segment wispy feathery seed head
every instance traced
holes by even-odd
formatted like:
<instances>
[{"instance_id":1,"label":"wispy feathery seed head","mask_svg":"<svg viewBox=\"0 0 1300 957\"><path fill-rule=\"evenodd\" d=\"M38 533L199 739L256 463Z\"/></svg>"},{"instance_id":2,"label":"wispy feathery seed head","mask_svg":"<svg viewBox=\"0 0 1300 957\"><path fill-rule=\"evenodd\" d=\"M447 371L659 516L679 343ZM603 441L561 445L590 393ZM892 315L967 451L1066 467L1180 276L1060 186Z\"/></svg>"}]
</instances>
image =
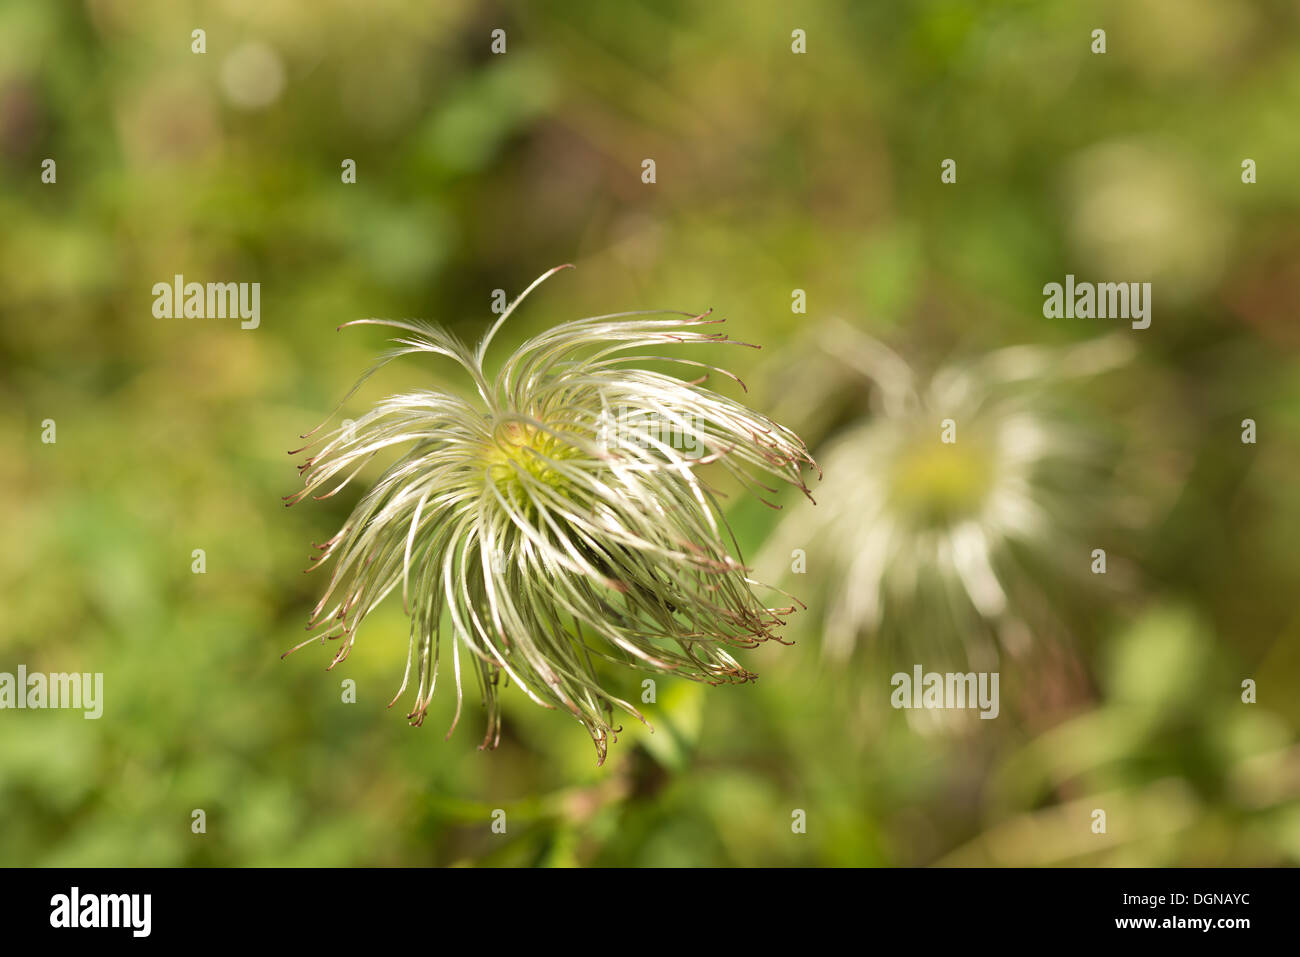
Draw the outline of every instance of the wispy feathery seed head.
<instances>
[{"instance_id":1,"label":"wispy feathery seed head","mask_svg":"<svg viewBox=\"0 0 1300 957\"><path fill-rule=\"evenodd\" d=\"M825 449L829 483L821 490L825 505L814 512L799 506L786 515L756 564L762 573L778 581L794 547L819 555L828 587L813 598L823 609L824 652L833 659L847 659L862 640L882 647L898 661L995 667L1002 649L1021 650L1028 630L1023 621L1025 599L1043 604L1035 579L1076 575L1088 552L1077 541L1081 520L1100 511L1104 470L1096 440L1054 410L1053 388L1064 379L1089 377L1127 362L1134 350L1121 336L1060 349L1023 345L988 353L970 362L947 365L926 381L886 345L843 323L829 324L825 349L866 376L873 388L873 414L843 430Z\"/></svg>"},{"instance_id":2,"label":"wispy feathery seed head","mask_svg":"<svg viewBox=\"0 0 1300 957\"><path fill-rule=\"evenodd\" d=\"M305 487L287 502L332 496L346 486L374 456L390 448L407 447L358 503L342 529L320 548L316 568L333 559L333 573L308 627L321 629L309 639L341 639L330 667L348 657L363 619L396 589L411 620L407 668L394 702L416 678L412 723L421 724L435 692L444 629L449 633L459 721L462 664L474 671L489 716L483 746L496 746L500 734L499 687L512 679L537 705L568 710L588 729L603 763L617 706L642 719L636 707L602 687L595 666L598 660L715 683L748 681L753 677L729 652L771 639L792 607L766 607L759 599L701 467L712 462L750 490L776 491L760 480L769 476L804 490L802 467L815 466L797 435L700 383L628 365L641 360L664 360L734 376L690 359L626 352L637 348L739 342L701 328L722 322L704 315L661 311L610 314L564 323L523 343L490 379L483 362L494 334L527 294L557 269L536 280L501 316L476 349L425 323L371 319L346 324L382 324L404 333L354 389L394 358L423 352L451 359L469 375L475 397L428 391L389 396L348 426L322 435L303 449L320 446L301 466Z\"/></svg>"}]
</instances>

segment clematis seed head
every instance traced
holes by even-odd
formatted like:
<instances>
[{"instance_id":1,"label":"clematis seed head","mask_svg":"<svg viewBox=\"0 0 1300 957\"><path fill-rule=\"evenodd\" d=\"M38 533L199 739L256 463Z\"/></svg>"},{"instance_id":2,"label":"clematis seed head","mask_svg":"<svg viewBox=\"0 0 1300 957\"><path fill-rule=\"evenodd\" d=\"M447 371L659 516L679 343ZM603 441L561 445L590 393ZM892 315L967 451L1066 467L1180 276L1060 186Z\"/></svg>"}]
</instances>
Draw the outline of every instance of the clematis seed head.
<instances>
[{"instance_id":1,"label":"clematis seed head","mask_svg":"<svg viewBox=\"0 0 1300 957\"><path fill-rule=\"evenodd\" d=\"M684 345L741 344L712 329L722 322L705 314L658 311L609 314L563 323L523 343L489 377L484 360L493 337L523 299L558 268L541 276L501 315L475 349L431 324L379 319L356 320L396 329L395 345L352 389L398 357L424 353L456 362L473 386L462 393L429 390L389 396L346 427L309 433L311 454L300 467L305 486L287 502L337 495L376 456L391 449L405 450L361 497L341 530L321 546L313 567L333 567L309 624L311 640L339 640L330 668L349 656L365 618L395 590L411 622L407 663L394 703L415 683L410 722L422 724L448 651L456 696L455 728L461 713L463 671L473 673L488 715L483 747L496 747L500 734L499 690L511 680L536 704L568 711L588 730L603 764L618 708L645 720L635 707L602 684L599 672L609 665L721 684L753 679L731 653L774 638L797 601L770 608L760 600L705 473L724 474L761 497L776 491L771 479L807 491L802 469L817 467L797 435L703 384L710 372L730 373L669 352ZM700 377L688 380L635 365L646 360L678 362Z\"/></svg>"}]
</instances>

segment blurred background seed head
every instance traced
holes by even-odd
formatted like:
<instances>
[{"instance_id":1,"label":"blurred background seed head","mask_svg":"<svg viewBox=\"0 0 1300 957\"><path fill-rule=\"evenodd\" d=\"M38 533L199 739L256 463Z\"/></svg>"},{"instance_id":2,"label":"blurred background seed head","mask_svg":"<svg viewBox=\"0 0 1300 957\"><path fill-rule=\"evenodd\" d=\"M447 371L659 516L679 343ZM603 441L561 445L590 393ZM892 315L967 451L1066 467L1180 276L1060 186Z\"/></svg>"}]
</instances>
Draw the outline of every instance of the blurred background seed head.
<instances>
[{"instance_id":1,"label":"blurred background seed head","mask_svg":"<svg viewBox=\"0 0 1300 957\"><path fill-rule=\"evenodd\" d=\"M872 410L829 441L824 456L827 472L816 508L797 503L765 546L759 569L794 589L797 576L782 573L797 549L811 560L816 570L796 569L816 594L814 616L820 614L825 652L835 661L848 657L859 641L875 645L893 664L923 663L938 670L996 670L1006 654L1021 655L1034 634L1060 633L1056 619L1031 621L1051 613L1051 597L1035 584L1046 575L1061 589L1089 590L1090 534L1095 538L1112 472L1102 441L1062 410L1061 384L1122 366L1134 353L1130 338L1114 335L1066 348L1010 347L942 367L922 382L898 354L840 320L825 321L819 343L825 355L856 370ZM814 358L804 366L816 380L824 360Z\"/></svg>"}]
</instances>

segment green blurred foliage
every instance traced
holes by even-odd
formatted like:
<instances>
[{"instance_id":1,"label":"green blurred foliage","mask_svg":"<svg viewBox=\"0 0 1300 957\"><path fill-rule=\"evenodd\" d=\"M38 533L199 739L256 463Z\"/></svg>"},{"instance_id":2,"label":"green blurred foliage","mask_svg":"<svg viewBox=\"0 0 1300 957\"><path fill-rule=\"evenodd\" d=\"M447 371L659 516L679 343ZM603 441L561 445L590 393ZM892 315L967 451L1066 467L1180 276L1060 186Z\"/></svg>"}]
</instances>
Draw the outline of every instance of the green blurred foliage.
<instances>
[{"instance_id":1,"label":"green blurred foliage","mask_svg":"<svg viewBox=\"0 0 1300 957\"><path fill-rule=\"evenodd\" d=\"M1293 593L1300 576L1300 379L1298 375L1300 12L1283 0L1103 2L719 3L346 3L9 0L0 7L0 510L7 546L0 554L0 669L104 672L105 716L23 711L0 715L0 864L59 865L1271 864L1300 862L1300 624ZM1135 335L1140 358L1084 392L1087 424L1118 447L1106 543L1116 584L1101 596L1052 595L1063 634L1035 637L1041 652L1005 667L1001 718L930 727L888 707L889 668L865 652L846 669L818 657L817 608L791 620L792 645L748 653L758 684L714 689L660 678L649 731L632 720L600 770L582 728L511 693L500 750L476 751L482 718L473 701L448 742L454 695L440 695L423 730L407 729L395 704L407 628L397 602L372 620L350 660L326 675L329 651L309 646L289 659L319 584L298 569L347 514L353 495L282 509L297 476L285 451L326 415L383 345L377 329L334 330L360 316L422 316L474 337L487 328L492 290L514 292L561 261L581 267L550 281L502 334L519 338L557 320L630 308L718 309L751 350L700 350L743 376L763 411L782 409L815 449L868 406L855 378L804 360L823 320L837 315L892 343L922 367L1001 345L1083 341L1099 326L1042 319L1041 286L1067 274L1156 280L1153 328ZM262 327L151 316L152 285L174 276L262 283ZM366 385L347 409L401 388L457 385L446 368L406 361ZM730 515L744 548L757 549L776 517L743 500ZM228 66L251 43L270 50L283 82ZM1243 417L1259 422L1259 445L1239 443ZM958 158L958 184L939 183L943 158ZM1240 703L1244 677L1259 680L1259 704ZM1245 156L1259 162L1258 184L1239 181ZM1089 814L1106 808L1109 833L1091 834ZM1088 52L1095 27L1109 33L1104 57ZM807 315L790 313L793 288L808 291ZM507 30L508 53L488 52L494 28ZM791 54L793 28L807 30L808 53ZM45 157L57 160L57 185L39 181ZM643 158L657 160L657 184L640 182ZM342 679L357 681L357 704L341 704ZM207 574L190 573L194 548L207 551ZM190 52L193 29L207 30L207 53ZM343 159L357 161L356 185L340 182ZM44 419L57 421L57 444L40 443ZM193 809L206 810L207 833L190 833ZM509 816L505 836L489 829L496 808ZM794 810L807 812L807 834L791 833Z\"/></svg>"}]
</instances>

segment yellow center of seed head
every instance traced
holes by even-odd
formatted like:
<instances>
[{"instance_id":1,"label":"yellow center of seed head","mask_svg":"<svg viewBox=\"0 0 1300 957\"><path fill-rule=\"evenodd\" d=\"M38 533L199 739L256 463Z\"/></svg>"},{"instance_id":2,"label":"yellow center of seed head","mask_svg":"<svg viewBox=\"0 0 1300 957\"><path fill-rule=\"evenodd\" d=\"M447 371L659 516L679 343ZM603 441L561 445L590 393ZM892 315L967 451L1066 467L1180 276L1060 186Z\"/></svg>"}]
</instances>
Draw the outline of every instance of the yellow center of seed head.
<instances>
[{"instance_id":1,"label":"yellow center of seed head","mask_svg":"<svg viewBox=\"0 0 1300 957\"><path fill-rule=\"evenodd\" d=\"M483 458L487 478L500 486L511 484L518 486L522 480L516 468L521 468L536 479L554 487L560 487L564 482L563 476L550 466L547 459L555 460L573 455L573 449L548 432L523 422L510 420L498 423L494 428L492 441L486 445Z\"/></svg>"},{"instance_id":2,"label":"yellow center of seed head","mask_svg":"<svg viewBox=\"0 0 1300 957\"><path fill-rule=\"evenodd\" d=\"M892 505L912 518L917 525L931 527L951 524L979 515L993 487L994 467L991 450L967 439L960 444L919 443L900 452L890 473L890 497Z\"/></svg>"}]
</instances>

